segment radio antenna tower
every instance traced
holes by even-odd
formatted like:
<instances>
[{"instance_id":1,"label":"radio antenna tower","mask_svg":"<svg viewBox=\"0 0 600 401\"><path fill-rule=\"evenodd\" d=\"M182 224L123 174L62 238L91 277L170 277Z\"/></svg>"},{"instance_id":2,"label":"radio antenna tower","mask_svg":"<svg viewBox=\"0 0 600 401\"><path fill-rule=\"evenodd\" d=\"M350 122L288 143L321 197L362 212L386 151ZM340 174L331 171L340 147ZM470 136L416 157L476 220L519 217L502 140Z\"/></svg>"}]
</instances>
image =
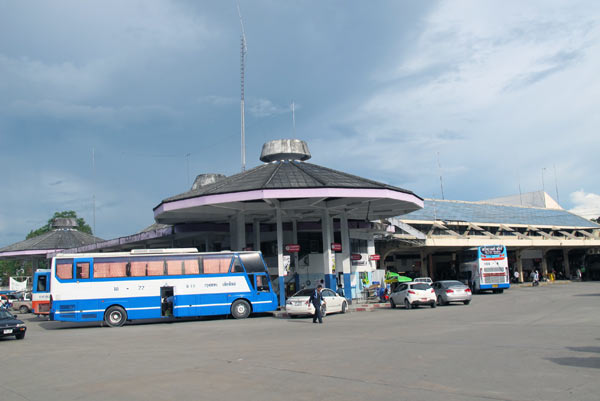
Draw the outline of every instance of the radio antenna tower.
<instances>
[{"instance_id":1,"label":"radio antenna tower","mask_svg":"<svg viewBox=\"0 0 600 401\"><path fill-rule=\"evenodd\" d=\"M246 162L245 139L245 111L244 107L245 97L245 60L247 52L246 40L244 26L239 4L239 2L236 2L241 28L241 37L240 60L241 86L241 155L242 173L246 168Z\"/></svg>"}]
</instances>

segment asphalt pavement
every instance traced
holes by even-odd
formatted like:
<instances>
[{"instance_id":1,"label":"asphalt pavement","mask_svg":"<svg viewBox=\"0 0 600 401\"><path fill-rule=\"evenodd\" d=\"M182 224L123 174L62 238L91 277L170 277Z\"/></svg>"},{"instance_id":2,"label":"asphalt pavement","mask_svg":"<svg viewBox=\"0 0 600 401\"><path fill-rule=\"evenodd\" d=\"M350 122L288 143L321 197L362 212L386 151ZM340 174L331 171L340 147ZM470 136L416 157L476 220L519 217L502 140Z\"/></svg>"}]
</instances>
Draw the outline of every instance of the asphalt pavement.
<instances>
[{"instance_id":1,"label":"asphalt pavement","mask_svg":"<svg viewBox=\"0 0 600 401\"><path fill-rule=\"evenodd\" d=\"M25 400L274 400L425 400L600 400L600 283L583 283L550 286L513 288L501 294L474 295L471 305L455 304L438 308L421 307L415 310L389 309L326 316L322 325L312 323L310 318L284 319L262 316L241 320L217 318L158 323L136 323L117 328L46 321L30 315L20 315L29 327L25 340L0 339L0 401Z\"/></svg>"}]
</instances>

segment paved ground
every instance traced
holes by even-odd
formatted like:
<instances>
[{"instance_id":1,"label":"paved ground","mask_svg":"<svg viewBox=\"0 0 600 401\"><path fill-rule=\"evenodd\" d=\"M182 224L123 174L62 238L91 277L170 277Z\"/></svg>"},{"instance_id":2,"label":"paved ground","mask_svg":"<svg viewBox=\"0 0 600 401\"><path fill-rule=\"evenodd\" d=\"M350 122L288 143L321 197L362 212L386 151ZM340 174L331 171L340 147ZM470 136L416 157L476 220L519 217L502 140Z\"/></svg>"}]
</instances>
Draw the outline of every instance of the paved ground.
<instances>
[{"instance_id":1,"label":"paved ground","mask_svg":"<svg viewBox=\"0 0 600 401\"><path fill-rule=\"evenodd\" d=\"M265 316L240 321L221 319L152 324L135 324L115 329L40 321L30 315L24 315L29 327L25 341L0 340L0 400L275 400L588 400L600 400L600 283L574 283L568 285L510 289L503 294L475 296L472 304L412 310L396 309L328 316L323 325L314 324L308 319L276 319Z\"/></svg>"}]
</instances>

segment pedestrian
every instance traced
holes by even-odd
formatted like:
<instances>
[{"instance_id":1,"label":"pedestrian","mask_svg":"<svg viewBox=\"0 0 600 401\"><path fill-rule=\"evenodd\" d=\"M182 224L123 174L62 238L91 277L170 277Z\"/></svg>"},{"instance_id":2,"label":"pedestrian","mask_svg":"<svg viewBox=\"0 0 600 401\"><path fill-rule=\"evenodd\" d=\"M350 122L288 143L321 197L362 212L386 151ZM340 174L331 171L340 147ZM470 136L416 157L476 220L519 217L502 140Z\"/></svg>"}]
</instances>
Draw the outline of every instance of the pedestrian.
<instances>
[{"instance_id":1,"label":"pedestrian","mask_svg":"<svg viewBox=\"0 0 600 401\"><path fill-rule=\"evenodd\" d=\"M539 274L537 270L536 269L533 273L533 281L532 286L538 286L539 284Z\"/></svg>"},{"instance_id":2,"label":"pedestrian","mask_svg":"<svg viewBox=\"0 0 600 401\"><path fill-rule=\"evenodd\" d=\"M581 281L582 277L582 273L581 269L578 268L576 271L576 277L578 281Z\"/></svg>"},{"instance_id":3,"label":"pedestrian","mask_svg":"<svg viewBox=\"0 0 600 401\"><path fill-rule=\"evenodd\" d=\"M338 295L341 295L339 296L344 297L344 291L341 283L339 283L338 286L337 291L336 291Z\"/></svg>"},{"instance_id":4,"label":"pedestrian","mask_svg":"<svg viewBox=\"0 0 600 401\"><path fill-rule=\"evenodd\" d=\"M519 281L519 279L520 275L518 270L514 270L513 277L514 275L514 283L518 283Z\"/></svg>"},{"instance_id":5,"label":"pedestrian","mask_svg":"<svg viewBox=\"0 0 600 401\"><path fill-rule=\"evenodd\" d=\"M314 310L313 319L313 323L317 323L317 319L321 325L322 321L321 305L326 303L325 302L322 295L322 290L323 286L319 284L312 294L306 304L312 303Z\"/></svg>"}]
</instances>

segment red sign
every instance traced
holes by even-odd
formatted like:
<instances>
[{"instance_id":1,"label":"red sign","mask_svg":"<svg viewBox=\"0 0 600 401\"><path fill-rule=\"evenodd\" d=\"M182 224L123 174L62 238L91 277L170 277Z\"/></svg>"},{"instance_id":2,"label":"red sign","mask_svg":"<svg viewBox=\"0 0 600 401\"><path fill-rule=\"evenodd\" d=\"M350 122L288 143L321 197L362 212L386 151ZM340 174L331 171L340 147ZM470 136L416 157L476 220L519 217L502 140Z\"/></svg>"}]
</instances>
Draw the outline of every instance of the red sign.
<instances>
[{"instance_id":1,"label":"red sign","mask_svg":"<svg viewBox=\"0 0 600 401\"><path fill-rule=\"evenodd\" d=\"M362 259L362 255L360 254L352 254L351 256L351 260L353 260L357 261Z\"/></svg>"},{"instance_id":2,"label":"red sign","mask_svg":"<svg viewBox=\"0 0 600 401\"><path fill-rule=\"evenodd\" d=\"M331 250L337 252L341 252L342 250L342 245L338 243L332 243L331 246Z\"/></svg>"},{"instance_id":3,"label":"red sign","mask_svg":"<svg viewBox=\"0 0 600 401\"><path fill-rule=\"evenodd\" d=\"M369 255L369 260L374 261L379 261L381 258L382 257L378 254L372 254L374 255Z\"/></svg>"},{"instance_id":4,"label":"red sign","mask_svg":"<svg viewBox=\"0 0 600 401\"><path fill-rule=\"evenodd\" d=\"M244 246L243 251L251 251L254 249L251 247L245 247Z\"/></svg>"},{"instance_id":5,"label":"red sign","mask_svg":"<svg viewBox=\"0 0 600 401\"><path fill-rule=\"evenodd\" d=\"M299 252L301 248L299 244L289 244L284 246L284 248L286 252L291 253L295 253Z\"/></svg>"}]
</instances>

